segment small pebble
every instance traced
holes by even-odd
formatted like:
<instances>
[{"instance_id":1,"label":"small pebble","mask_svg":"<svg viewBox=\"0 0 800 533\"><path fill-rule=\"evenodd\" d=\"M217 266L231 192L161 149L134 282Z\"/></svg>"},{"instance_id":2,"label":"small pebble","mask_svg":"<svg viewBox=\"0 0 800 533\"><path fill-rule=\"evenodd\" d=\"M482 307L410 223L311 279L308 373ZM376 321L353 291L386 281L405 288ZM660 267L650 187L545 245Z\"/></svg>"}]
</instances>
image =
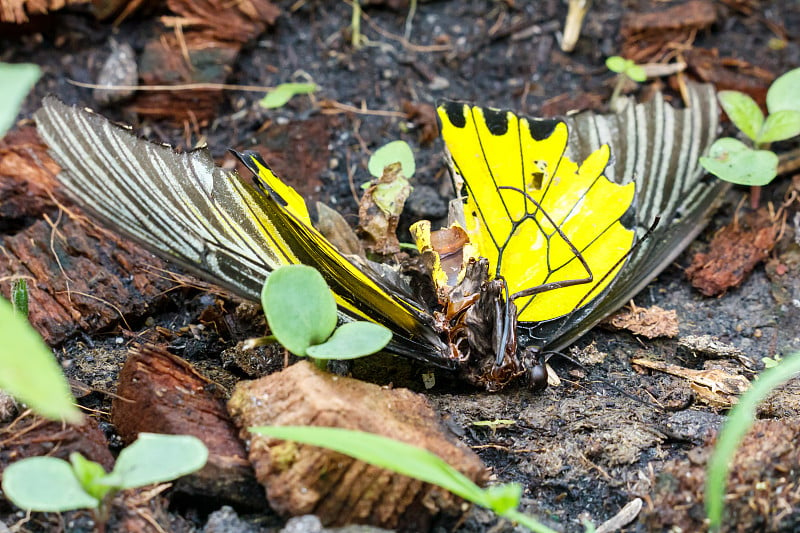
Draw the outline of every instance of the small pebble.
<instances>
[{"instance_id":1,"label":"small pebble","mask_svg":"<svg viewBox=\"0 0 800 533\"><path fill-rule=\"evenodd\" d=\"M125 86L134 86L138 84L138 68L135 53L131 46L126 43L117 43L113 38L110 42L112 50L110 55L104 64L97 79L97 84L104 87ZM93 98L100 106L108 106L125 100L133 96L136 90L128 89L94 89Z\"/></svg>"}]
</instances>

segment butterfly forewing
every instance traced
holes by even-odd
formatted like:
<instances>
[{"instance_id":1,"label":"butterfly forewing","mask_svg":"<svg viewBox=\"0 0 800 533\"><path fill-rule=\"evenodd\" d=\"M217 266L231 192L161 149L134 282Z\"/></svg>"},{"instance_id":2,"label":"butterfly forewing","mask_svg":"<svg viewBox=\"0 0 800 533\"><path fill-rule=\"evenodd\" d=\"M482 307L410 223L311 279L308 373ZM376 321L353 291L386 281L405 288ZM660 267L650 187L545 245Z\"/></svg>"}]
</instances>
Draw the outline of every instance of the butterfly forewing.
<instances>
[{"instance_id":1,"label":"butterfly forewing","mask_svg":"<svg viewBox=\"0 0 800 533\"><path fill-rule=\"evenodd\" d=\"M385 324L396 333L388 349L400 354L433 361L443 366L453 366L453 362L445 356L446 347L430 328L423 310L407 300L393 296L381 280L374 280L360 271L311 226L308 211L302 197L272 174L266 166L245 158L261 179L260 188L237 174L217 167L206 149L180 154L168 147L139 139L129 131L93 113L66 105L54 98L46 98L36 116L38 131L63 169L60 179L71 196L109 226L140 242L156 253L183 266L211 282L225 287L248 299L258 301L263 283L270 271L284 264L304 262L321 270L334 289L343 320L364 319Z\"/></svg>"},{"instance_id":2,"label":"butterfly forewing","mask_svg":"<svg viewBox=\"0 0 800 533\"><path fill-rule=\"evenodd\" d=\"M236 175L217 168L206 149L179 154L168 147L140 140L126 129L115 125L95 114L66 105L52 97L47 97L36 115L38 131L63 169L60 180L71 195L101 220L175 262L247 298L257 299L263 282L269 271L282 264L293 262L288 250L263 213L259 192Z\"/></svg>"}]
</instances>

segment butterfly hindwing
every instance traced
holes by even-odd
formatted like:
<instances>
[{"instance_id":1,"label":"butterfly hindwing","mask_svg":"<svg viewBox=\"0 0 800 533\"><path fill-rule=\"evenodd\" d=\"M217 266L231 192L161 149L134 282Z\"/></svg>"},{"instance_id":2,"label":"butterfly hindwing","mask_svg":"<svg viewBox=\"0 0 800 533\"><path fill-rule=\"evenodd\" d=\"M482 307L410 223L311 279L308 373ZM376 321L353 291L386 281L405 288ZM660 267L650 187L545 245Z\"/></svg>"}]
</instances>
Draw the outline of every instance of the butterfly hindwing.
<instances>
[{"instance_id":1,"label":"butterfly hindwing","mask_svg":"<svg viewBox=\"0 0 800 533\"><path fill-rule=\"evenodd\" d=\"M633 200L634 184L614 184L602 174L610 156L607 147L600 147L579 165L565 156L568 140L568 127L563 121L540 121L517 116L510 112L491 110L450 102L438 108L442 131L458 181L462 181L466 197L463 209L466 228L480 255L489 259L494 276L504 278L511 295L531 288L567 282L569 286L517 298L518 318L521 322L540 322L562 316L587 303L613 279L614 272L620 268L633 242L633 233L620 222ZM612 275L599 279L611 270Z\"/></svg>"}]
</instances>

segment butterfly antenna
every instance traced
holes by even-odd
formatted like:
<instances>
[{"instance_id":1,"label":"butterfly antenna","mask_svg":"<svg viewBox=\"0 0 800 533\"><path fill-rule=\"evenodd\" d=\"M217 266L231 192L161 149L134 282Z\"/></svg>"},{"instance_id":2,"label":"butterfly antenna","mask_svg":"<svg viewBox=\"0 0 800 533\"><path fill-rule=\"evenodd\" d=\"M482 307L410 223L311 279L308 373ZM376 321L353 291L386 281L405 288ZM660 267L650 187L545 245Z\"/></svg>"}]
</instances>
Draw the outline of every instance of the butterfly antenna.
<instances>
[{"instance_id":1,"label":"butterfly antenna","mask_svg":"<svg viewBox=\"0 0 800 533\"><path fill-rule=\"evenodd\" d=\"M610 268L606 272L588 292L578 302L568 315L571 315L583 306L586 301L595 290L599 286L623 263L651 236L658 225L660 221L660 216L656 216L651 225L641 238L637 238L629 250ZM557 338L563 331L568 321L564 321L560 327L553 333L552 338Z\"/></svg>"},{"instance_id":2,"label":"butterfly antenna","mask_svg":"<svg viewBox=\"0 0 800 533\"><path fill-rule=\"evenodd\" d=\"M665 412L666 410L663 406L644 400L614 384L612 382L600 377L595 378L599 382L603 383L622 395L647 407L651 407L660 411ZM592 370L572 357L562 352L556 351L548 351L543 354L545 357L555 355L582 370L588 375L595 374Z\"/></svg>"}]
</instances>

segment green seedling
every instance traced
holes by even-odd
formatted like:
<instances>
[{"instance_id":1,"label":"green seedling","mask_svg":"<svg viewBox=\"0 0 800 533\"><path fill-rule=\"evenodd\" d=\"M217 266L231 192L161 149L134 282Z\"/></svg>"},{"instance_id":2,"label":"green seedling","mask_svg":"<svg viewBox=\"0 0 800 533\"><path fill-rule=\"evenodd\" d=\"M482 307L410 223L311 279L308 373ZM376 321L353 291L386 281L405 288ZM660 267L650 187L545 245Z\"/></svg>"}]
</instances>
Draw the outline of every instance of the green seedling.
<instances>
[{"instance_id":1,"label":"green seedling","mask_svg":"<svg viewBox=\"0 0 800 533\"><path fill-rule=\"evenodd\" d=\"M0 63L0 85L3 89L4 98L0 102L0 137L1 139L14 123L24 99L41 76L41 70L37 65L24 63L16 64Z\"/></svg>"},{"instance_id":2,"label":"green seedling","mask_svg":"<svg viewBox=\"0 0 800 533\"><path fill-rule=\"evenodd\" d=\"M785 357L773 367L763 371L748 391L743 394L736 405L730 412L720 431L715 449L708 463L705 493L705 505L711 531L719 530L722 522L726 484L730 466L736 451L753 422L758 404L763 401L772 390L784 383L800 371L800 351Z\"/></svg>"},{"instance_id":3,"label":"green seedling","mask_svg":"<svg viewBox=\"0 0 800 533\"><path fill-rule=\"evenodd\" d=\"M11 291L11 301L14 313L27 319L29 313L28 300L28 289L26 279L18 279L13 283Z\"/></svg>"},{"instance_id":4,"label":"green seedling","mask_svg":"<svg viewBox=\"0 0 800 533\"><path fill-rule=\"evenodd\" d=\"M765 369L773 368L779 364L783 357L779 354L776 354L773 358L768 357L764 357L761 359L764 365Z\"/></svg>"},{"instance_id":5,"label":"green seedling","mask_svg":"<svg viewBox=\"0 0 800 533\"><path fill-rule=\"evenodd\" d=\"M208 451L202 442L194 436L141 433L136 441L120 453L112 472L106 473L102 465L87 459L77 452L71 453L69 462L57 458L44 456L24 459L11 464L3 473L2 488L6 497L17 506L28 511L61 512L78 509L92 509L98 531L104 531L109 514L111 500L118 491L169 481L201 469L207 461Z\"/></svg>"},{"instance_id":6,"label":"green seedling","mask_svg":"<svg viewBox=\"0 0 800 533\"><path fill-rule=\"evenodd\" d=\"M360 0L351 0L352 5L351 22L351 32L352 38L351 43L354 49L359 49L365 39L363 34L361 32L361 7Z\"/></svg>"},{"instance_id":7,"label":"green seedling","mask_svg":"<svg viewBox=\"0 0 800 533\"><path fill-rule=\"evenodd\" d=\"M518 511L523 486L515 483L496 485L482 489L465 476L430 451L374 434L329 427L268 426L248 428L253 433L325 448L341 453L370 464L425 482L439 486L464 499L488 509L537 533L555 533L533 518Z\"/></svg>"},{"instance_id":8,"label":"green seedling","mask_svg":"<svg viewBox=\"0 0 800 533\"><path fill-rule=\"evenodd\" d=\"M610 99L609 106L612 110L619 112L619 98L622 90L627 80L631 80L637 83L641 83L647 80L647 76L645 70L633 61L617 56L612 56L606 59L606 65L609 70L618 74L616 83Z\"/></svg>"},{"instance_id":9,"label":"green seedling","mask_svg":"<svg viewBox=\"0 0 800 533\"><path fill-rule=\"evenodd\" d=\"M82 415L74 404L69 385L63 375L60 366L38 333L28 322L26 314L16 312L13 305L0 297L0 388L27 405L35 412L47 418L75 423L82 422Z\"/></svg>"},{"instance_id":10,"label":"green seedling","mask_svg":"<svg viewBox=\"0 0 800 533\"><path fill-rule=\"evenodd\" d=\"M313 83L285 83L279 85L270 91L259 103L263 107L269 109L279 108L283 106L292 98L297 95L316 93L319 87Z\"/></svg>"},{"instance_id":11,"label":"green seedling","mask_svg":"<svg viewBox=\"0 0 800 533\"><path fill-rule=\"evenodd\" d=\"M768 184L777 176L779 158L769 147L771 143L792 138L800 134L800 102L796 97L796 91L800 81L800 67L786 73L774 81L768 91L766 100L769 114L766 118L757 103L748 95L738 91L719 91L718 96L721 105L734 125L745 135L750 144L728 137L719 139L711 146L708 157L700 157L700 164L709 172L724 180L736 184L753 186L751 201L757 207L759 191L758 187Z\"/></svg>"},{"instance_id":12,"label":"green seedling","mask_svg":"<svg viewBox=\"0 0 800 533\"><path fill-rule=\"evenodd\" d=\"M346 323L337 328L338 316L336 302L333 295L321 274L312 267L304 265L285 265L272 272L264 284L261 298L268 325L274 339L295 355L311 357L321 367L330 359L350 359L362 357L380 351L388 344L392 336L391 331L383 326L371 322L357 321Z\"/></svg>"},{"instance_id":13,"label":"green seedling","mask_svg":"<svg viewBox=\"0 0 800 533\"><path fill-rule=\"evenodd\" d=\"M384 175L384 168L394 163L400 163L402 170L402 174L407 178L411 178L416 170L414 154L407 142L400 140L396 140L388 143L380 147L373 153L368 162L368 169L371 175L376 178L380 178Z\"/></svg>"}]
</instances>

